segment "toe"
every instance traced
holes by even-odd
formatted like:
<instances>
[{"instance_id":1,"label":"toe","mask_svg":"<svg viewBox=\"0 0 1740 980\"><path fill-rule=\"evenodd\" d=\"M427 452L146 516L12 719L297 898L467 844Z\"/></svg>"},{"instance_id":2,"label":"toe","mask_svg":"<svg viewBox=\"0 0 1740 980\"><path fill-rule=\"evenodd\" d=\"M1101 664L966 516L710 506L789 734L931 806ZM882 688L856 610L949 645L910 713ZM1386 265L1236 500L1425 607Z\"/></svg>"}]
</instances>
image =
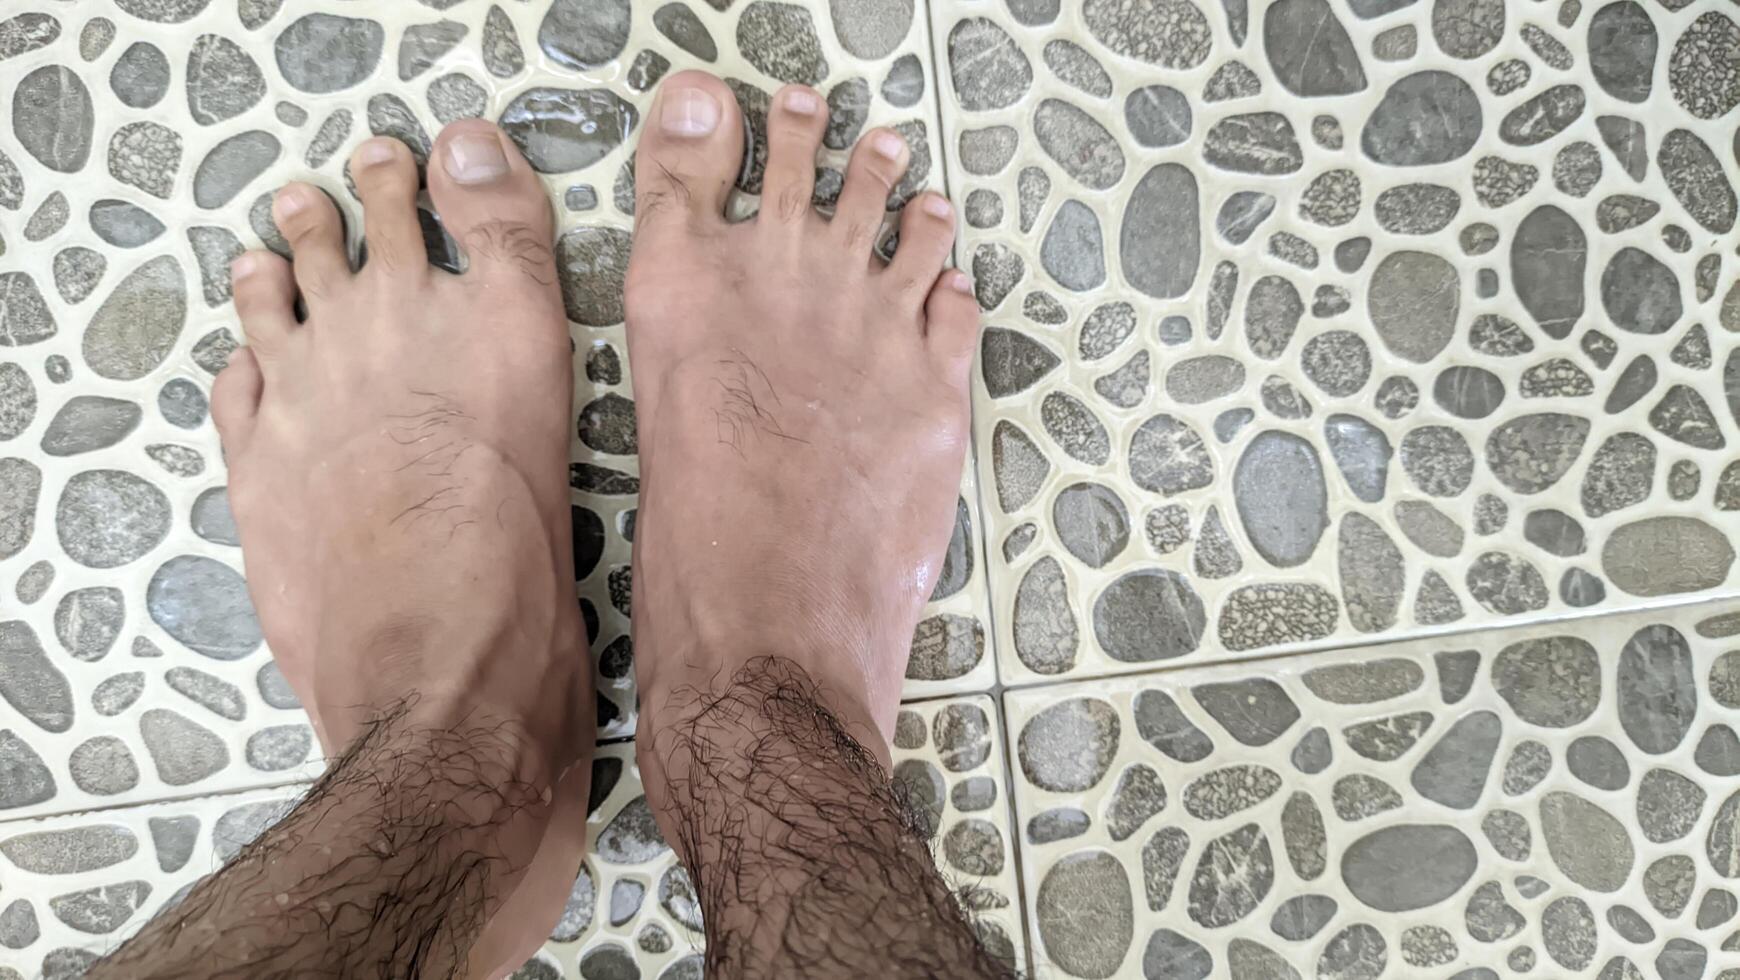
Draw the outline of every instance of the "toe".
<instances>
[{"instance_id":1,"label":"toe","mask_svg":"<svg viewBox=\"0 0 1740 980\"><path fill-rule=\"evenodd\" d=\"M214 383L210 402L212 415L220 435L226 456L232 459L243 450L252 431L263 387L263 379L257 359L249 348L243 346L232 353L226 366L218 375Z\"/></svg>"},{"instance_id":2,"label":"toe","mask_svg":"<svg viewBox=\"0 0 1740 980\"><path fill-rule=\"evenodd\" d=\"M244 334L249 344L260 356L271 359L280 353L297 327L294 309L296 286L290 263L270 252L255 249L240 256L231 264L234 301Z\"/></svg>"},{"instance_id":3,"label":"toe","mask_svg":"<svg viewBox=\"0 0 1740 980\"><path fill-rule=\"evenodd\" d=\"M409 149L401 141L388 137L374 137L359 145L350 160L350 171L364 208L363 233L367 246L370 266L390 273L409 272L420 273L428 267L420 227L416 215L416 199L419 187L419 179L415 161Z\"/></svg>"},{"instance_id":4,"label":"toe","mask_svg":"<svg viewBox=\"0 0 1740 980\"><path fill-rule=\"evenodd\" d=\"M897 249L887 268L880 274L906 310L915 308L932 287L953 246L954 209L946 198L936 192L927 192L910 200L902 211Z\"/></svg>"},{"instance_id":5,"label":"toe","mask_svg":"<svg viewBox=\"0 0 1740 980\"><path fill-rule=\"evenodd\" d=\"M970 277L958 270L948 269L943 271L935 280L925 304L926 335L928 346L947 371L964 386L979 333L979 310Z\"/></svg>"},{"instance_id":6,"label":"toe","mask_svg":"<svg viewBox=\"0 0 1740 980\"><path fill-rule=\"evenodd\" d=\"M343 223L337 207L323 191L307 183L294 182L279 190L273 205L273 218L292 249L295 282L311 308L350 278L350 268L345 247Z\"/></svg>"},{"instance_id":7,"label":"toe","mask_svg":"<svg viewBox=\"0 0 1740 980\"><path fill-rule=\"evenodd\" d=\"M743 133L740 111L728 87L715 76L701 71L687 70L666 77L647 116L636 152L636 235L664 226L691 227L694 220L723 221L724 208L743 161Z\"/></svg>"},{"instance_id":8,"label":"toe","mask_svg":"<svg viewBox=\"0 0 1740 980\"><path fill-rule=\"evenodd\" d=\"M446 126L437 141L429 173L429 191L443 226L465 252L469 274L492 275L503 274L528 275L544 286L555 283L552 243L553 231L551 208L540 179L512 142L492 122L470 118ZM416 222L414 210L408 220Z\"/></svg>"},{"instance_id":9,"label":"toe","mask_svg":"<svg viewBox=\"0 0 1740 980\"><path fill-rule=\"evenodd\" d=\"M767 127L768 152L763 184L761 216L790 225L809 216L815 184L816 155L827 121L826 103L814 89L794 85L782 89L773 100Z\"/></svg>"},{"instance_id":10,"label":"toe","mask_svg":"<svg viewBox=\"0 0 1740 980\"><path fill-rule=\"evenodd\" d=\"M885 204L892 189L906 169L909 154L904 139L892 129L877 128L864 135L853 150L833 220L851 248L868 252L874 243L885 213Z\"/></svg>"}]
</instances>

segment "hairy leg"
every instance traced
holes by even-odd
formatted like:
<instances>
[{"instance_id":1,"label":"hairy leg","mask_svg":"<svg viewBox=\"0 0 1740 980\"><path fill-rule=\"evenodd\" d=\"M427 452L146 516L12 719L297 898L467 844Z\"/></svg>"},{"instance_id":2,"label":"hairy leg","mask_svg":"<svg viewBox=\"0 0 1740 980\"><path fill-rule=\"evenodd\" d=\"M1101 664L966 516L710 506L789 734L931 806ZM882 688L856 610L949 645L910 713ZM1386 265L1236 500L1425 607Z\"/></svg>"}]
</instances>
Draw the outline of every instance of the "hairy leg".
<instances>
[{"instance_id":1,"label":"hairy leg","mask_svg":"<svg viewBox=\"0 0 1740 980\"><path fill-rule=\"evenodd\" d=\"M636 538L633 611L641 708L638 757L657 820L688 866L701 900L711 976L997 976L1007 971L984 952L889 784L889 742L913 630L934 584L952 523L968 436L968 370L979 326L968 278L943 266L953 241L953 210L939 194L920 194L902 209L898 253L884 266L872 248L909 151L893 130L873 129L857 144L831 221L812 209L815 154L827 122L826 101L808 87L786 87L772 100L762 211L753 221L729 225L721 215L742 154L741 119L729 89L715 77L686 71L665 80L637 148L637 225L627 284L628 342L637 395L642 491Z\"/></svg>"},{"instance_id":2,"label":"hairy leg","mask_svg":"<svg viewBox=\"0 0 1740 980\"><path fill-rule=\"evenodd\" d=\"M550 931L579 864L593 735L591 677L573 586L567 465L572 394L570 345L553 263L550 207L535 173L494 125L476 120L453 124L438 139L426 179L444 225L467 253L467 271L457 275L429 267L415 205L420 175L408 148L389 138L363 142L349 164L363 210L368 263L353 273L336 207L317 187L292 183L276 197L275 218L294 248L293 264L267 252L248 252L232 268L237 309L248 340L218 379L211 402L230 468L229 495L240 531L251 594L275 659L307 709L326 753L343 757L302 806L245 859L196 889L187 906L213 910L212 926L236 922L241 943L215 951L181 920L153 923L123 950L133 976L172 975L210 955L242 972L341 973L357 964L415 952L420 976L486 971L521 963ZM437 908L430 887L473 900L464 911ZM307 928L272 933L273 898L278 916ZM473 752L458 742L481 736Z\"/></svg>"}]
</instances>

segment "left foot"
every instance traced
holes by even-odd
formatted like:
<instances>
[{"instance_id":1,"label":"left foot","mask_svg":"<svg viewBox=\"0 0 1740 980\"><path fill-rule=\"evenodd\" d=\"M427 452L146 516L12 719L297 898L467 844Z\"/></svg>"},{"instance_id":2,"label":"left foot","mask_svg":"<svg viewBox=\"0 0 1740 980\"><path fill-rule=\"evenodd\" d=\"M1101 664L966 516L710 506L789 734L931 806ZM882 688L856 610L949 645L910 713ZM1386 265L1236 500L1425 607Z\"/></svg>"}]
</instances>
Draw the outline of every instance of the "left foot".
<instances>
[{"instance_id":1,"label":"left foot","mask_svg":"<svg viewBox=\"0 0 1740 980\"><path fill-rule=\"evenodd\" d=\"M658 734L675 696L711 691L753 658L780 657L802 668L849 731L885 764L913 630L935 583L951 529L969 435L969 369L978 333L978 309L965 274L944 267L953 244L953 208L943 196L927 191L904 205L894 259L884 264L873 252L890 194L906 169L910 153L898 132L880 127L865 134L853 151L833 215L826 219L812 208L816 157L827 122L826 101L813 89L790 85L775 95L767 120L768 153L760 214L751 222L727 223L723 211L743 154L740 110L723 81L687 70L665 78L636 148L636 230L626 287L627 337L637 402L642 492L635 544L633 605L642 734ZM642 773L655 793L659 769L642 738Z\"/></svg>"},{"instance_id":2,"label":"left foot","mask_svg":"<svg viewBox=\"0 0 1740 980\"><path fill-rule=\"evenodd\" d=\"M474 950L473 966L484 970L521 963L548 934L579 864L593 733L591 671L574 595L566 470L572 397L570 344L553 262L551 213L541 184L510 142L493 125L473 119L443 131L428 168L429 190L446 228L465 250L470 266L459 276L429 267L415 205L419 175L408 148L393 139L375 138L360 145L349 166L363 205L368 261L352 273L337 209L310 184L290 184L276 197L274 218L294 249L294 264L265 251L249 252L232 267L236 305L248 340L216 382L212 404L230 468L230 498L243 542L250 589L272 652L307 709L328 755L342 752L372 718L412 692L411 721L430 728L502 730L514 746L513 770L479 774L554 788L555 805L530 870ZM300 323L292 310L299 294L308 312Z\"/></svg>"}]
</instances>

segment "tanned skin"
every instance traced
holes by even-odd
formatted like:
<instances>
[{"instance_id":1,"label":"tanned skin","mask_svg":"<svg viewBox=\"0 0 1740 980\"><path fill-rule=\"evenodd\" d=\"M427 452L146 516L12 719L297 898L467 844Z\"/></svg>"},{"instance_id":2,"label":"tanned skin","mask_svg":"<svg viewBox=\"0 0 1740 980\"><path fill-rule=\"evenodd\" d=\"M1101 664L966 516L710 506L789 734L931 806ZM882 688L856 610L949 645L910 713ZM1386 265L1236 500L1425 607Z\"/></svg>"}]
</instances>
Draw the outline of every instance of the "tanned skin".
<instances>
[{"instance_id":1,"label":"tanned skin","mask_svg":"<svg viewBox=\"0 0 1740 980\"><path fill-rule=\"evenodd\" d=\"M497 977L526 960L554 925L581 858L593 728L591 670L573 597L566 464L573 415L570 340L554 263L550 209L538 177L501 132L475 119L448 126L430 155L427 189L469 265L457 275L428 267L415 210L419 170L403 145L378 137L359 146L350 167L363 207L368 264L353 272L336 208L316 187L294 183L278 194L274 215L296 258L249 252L232 269L247 344L220 376L213 397L253 597L272 650L334 761L286 817L90 972L90 977ZM639 701L638 764L655 819L686 865L704 913L709 977L1009 977L1014 971L983 948L889 778L889 745L913 629L938 576L968 441L969 369L979 326L970 280L945 266L953 243L953 209L940 195L896 192L910 154L897 132L873 128L858 142L829 215L812 208L816 156L828 110L814 89L789 85L771 101L760 215L728 224L724 208L744 156L742 116L727 86L708 74L670 75L648 112L636 156L636 224L625 299L642 487L635 539L632 602ZM899 208L899 248L886 264L873 251L888 208Z\"/></svg>"}]
</instances>

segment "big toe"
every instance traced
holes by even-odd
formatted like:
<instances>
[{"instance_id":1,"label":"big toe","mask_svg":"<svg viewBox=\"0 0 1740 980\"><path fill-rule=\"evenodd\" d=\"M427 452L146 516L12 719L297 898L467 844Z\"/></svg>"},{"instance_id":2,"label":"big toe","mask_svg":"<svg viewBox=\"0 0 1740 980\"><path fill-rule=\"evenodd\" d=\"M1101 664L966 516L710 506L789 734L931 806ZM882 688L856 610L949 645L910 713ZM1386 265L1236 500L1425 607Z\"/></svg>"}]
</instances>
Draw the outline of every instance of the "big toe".
<instances>
[{"instance_id":1,"label":"big toe","mask_svg":"<svg viewBox=\"0 0 1740 980\"><path fill-rule=\"evenodd\" d=\"M469 272L489 277L506 273L529 275L544 285L555 282L552 250L553 218L541 181L520 152L499 128L484 120L471 119L450 123L438 137L428 173L429 190L443 226L465 252Z\"/></svg>"},{"instance_id":2,"label":"big toe","mask_svg":"<svg viewBox=\"0 0 1740 980\"><path fill-rule=\"evenodd\" d=\"M730 89L718 78L703 71L685 70L665 78L644 124L636 155L636 209L637 233L661 225L699 218L722 222L724 207L742 164L744 139L740 112Z\"/></svg>"}]
</instances>

